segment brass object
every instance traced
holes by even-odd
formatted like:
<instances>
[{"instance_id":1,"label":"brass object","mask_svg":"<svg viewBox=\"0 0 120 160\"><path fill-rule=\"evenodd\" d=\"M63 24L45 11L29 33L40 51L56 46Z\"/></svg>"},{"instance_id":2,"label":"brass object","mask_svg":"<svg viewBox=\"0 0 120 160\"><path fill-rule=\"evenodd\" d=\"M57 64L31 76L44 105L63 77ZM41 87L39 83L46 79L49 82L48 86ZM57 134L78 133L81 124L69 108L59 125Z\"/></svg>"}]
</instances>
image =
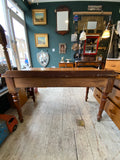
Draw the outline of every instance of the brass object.
<instances>
[{"instance_id":1,"label":"brass object","mask_svg":"<svg viewBox=\"0 0 120 160\"><path fill-rule=\"evenodd\" d=\"M85 123L83 119L76 119L76 123L78 127L79 126L85 127Z\"/></svg>"}]
</instances>

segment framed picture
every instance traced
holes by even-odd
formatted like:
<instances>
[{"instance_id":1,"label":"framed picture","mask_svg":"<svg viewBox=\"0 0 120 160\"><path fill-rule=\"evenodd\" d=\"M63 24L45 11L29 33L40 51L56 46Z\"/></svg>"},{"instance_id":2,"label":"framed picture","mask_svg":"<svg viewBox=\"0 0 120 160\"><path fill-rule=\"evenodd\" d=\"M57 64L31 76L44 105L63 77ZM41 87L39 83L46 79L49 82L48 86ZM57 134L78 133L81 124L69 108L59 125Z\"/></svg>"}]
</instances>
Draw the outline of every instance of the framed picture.
<instances>
[{"instance_id":1,"label":"framed picture","mask_svg":"<svg viewBox=\"0 0 120 160\"><path fill-rule=\"evenodd\" d=\"M35 43L36 47L48 47L48 34L44 33L46 34L35 34Z\"/></svg>"},{"instance_id":2,"label":"framed picture","mask_svg":"<svg viewBox=\"0 0 120 160\"><path fill-rule=\"evenodd\" d=\"M36 25L46 25L47 21L46 20L46 9L33 9L32 12L33 24Z\"/></svg>"},{"instance_id":3,"label":"framed picture","mask_svg":"<svg viewBox=\"0 0 120 160\"><path fill-rule=\"evenodd\" d=\"M59 53L62 54L60 53L65 54L66 52L66 44L64 43L60 43L59 46Z\"/></svg>"}]
</instances>

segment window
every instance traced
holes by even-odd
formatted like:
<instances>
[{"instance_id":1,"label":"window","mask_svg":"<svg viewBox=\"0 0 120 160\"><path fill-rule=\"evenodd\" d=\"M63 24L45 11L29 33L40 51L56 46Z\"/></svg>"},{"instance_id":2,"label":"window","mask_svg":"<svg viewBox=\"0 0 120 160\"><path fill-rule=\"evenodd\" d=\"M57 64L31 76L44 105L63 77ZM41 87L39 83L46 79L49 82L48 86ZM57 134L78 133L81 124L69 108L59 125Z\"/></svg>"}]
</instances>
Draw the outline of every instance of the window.
<instances>
[{"instance_id":1,"label":"window","mask_svg":"<svg viewBox=\"0 0 120 160\"><path fill-rule=\"evenodd\" d=\"M11 64L13 67L17 67L18 69L27 68L31 65L31 61L30 58L28 45L27 40L26 28L25 24L24 15L23 11L11 0L0 0L0 11L1 19L0 23L4 29L5 31L7 42L7 48L9 55L11 63ZM0 63L6 63L5 56L2 54L0 54Z\"/></svg>"},{"instance_id":2,"label":"window","mask_svg":"<svg viewBox=\"0 0 120 160\"><path fill-rule=\"evenodd\" d=\"M22 19L24 20L24 16L23 12L18 8L20 7L16 7L18 6L11 0L7 0L7 4L8 8L9 8Z\"/></svg>"},{"instance_id":3,"label":"window","mask_svg":"<svg viewBox=\"0 0 120 160\"><path fill-rule=\"evenodd\" d=\"M7 4L5 2L7 1L1 0L0 3L0 14L1 18L0 23L4 29L5 31L6 38L7 42L7 48L9 56L11 62L11 66L16 67L15 59L13 54L12 51L10 43L10 37L7 25L7 21L6 17L9 17L5 15L7 15L6 10L5 4ZM3 64L7 65L6 58L5 60L5 55L4 54L0 54L1 64L5 63Z\"/></svg>"}]
</instances>

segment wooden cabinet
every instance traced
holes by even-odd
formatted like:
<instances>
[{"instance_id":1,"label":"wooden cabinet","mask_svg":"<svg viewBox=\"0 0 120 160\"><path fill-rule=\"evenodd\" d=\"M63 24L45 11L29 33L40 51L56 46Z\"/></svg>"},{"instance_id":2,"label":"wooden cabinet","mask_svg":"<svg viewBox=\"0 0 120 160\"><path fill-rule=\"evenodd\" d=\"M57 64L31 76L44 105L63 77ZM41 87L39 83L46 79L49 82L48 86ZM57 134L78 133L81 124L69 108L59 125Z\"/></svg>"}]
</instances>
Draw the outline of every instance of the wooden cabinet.
<instances>
[{"instance_id":1,"label":"wooden cabinet","mask_svg":"<svg viewBox=\"0 0 120 160\"><path fill-rule=\"evenodd\" d=\"M100 68L104 68L104 63L101 61L90 61L92 62L86 61L79 61L75 62L75 67L86 67L87 66Z\"/></svg>"},{"instance_id":2,"label":"wooden cabinet","mask_svg":"<svg viewBox=\"0 0 120 160\"><path fill-rule=\"evenodd\" d=\"M119 129L120 129L120 109L117 105L113 104L115 103L110 100L108 98L104 109L109 116Z\"/></svg>"},{"instance_id":3,"label":"wooden cabinet","mask_svg":"<svg viewBox=\"0 0 120 160\"><path fill-rule=\"evenodd\" d=\"M120 129L120 80L118 77L116 80L115 78L114 86L111 93L109 93L105 106L105 108L104 109L109 116L119 129ZM107 60L106 63L105 68L114 69L115 71L120 73L120 60ZM95 88L94 91L94 96L99 103L100 103L100 101L102 93L102 88Z\"/></svg>"},{"instance_id":4,"label":"wooden cabinet","mask_svg":"<svg viewBox=\"0 0 120 160\"><path fill-rule=\"evenodd\" d=\"M118 106L120 109L120 88L118 89L114 87L112 91L113 92L109 94L109 99L114 102L114 104Z\"/></svg>"},{"instance_id":5,"label":"wooden cabinet","mask_svg":"<svg viewBox=\"0 0 120 160\"><path fill-rule=\"evenodd\" d=\"M116 84L116 79L114 85L114 86L111 93L109 94L106 102L105 107L104 109L109 116L120 130L120 88L117 88L115 84ZM99 103L100 103L102 94L102 88L95 88L94 91L94 96L98 102ZM119 80L119 84L120 86L120 82Z\"/></svg>"},{"instance_id":6,"label":"wooden cabinet","mask_svg":"<svg viewBox=\"0 0 120 160\"><path fill-rule=\"evenodd\" d=\"M108 68L114 70L119 73L120 73L120 60L107 60L105 66L105 68Z\"/></svg>"}]
</instances>

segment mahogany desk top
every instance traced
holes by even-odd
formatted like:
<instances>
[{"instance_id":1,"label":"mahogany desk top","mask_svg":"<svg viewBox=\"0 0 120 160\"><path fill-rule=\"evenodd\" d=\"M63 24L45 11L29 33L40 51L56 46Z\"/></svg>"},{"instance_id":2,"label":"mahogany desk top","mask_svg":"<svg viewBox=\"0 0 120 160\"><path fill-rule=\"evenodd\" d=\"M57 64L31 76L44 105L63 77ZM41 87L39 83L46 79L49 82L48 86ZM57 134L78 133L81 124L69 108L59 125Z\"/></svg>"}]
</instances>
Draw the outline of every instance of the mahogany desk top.
<instances>
[{"instance_id":1,"label":"mahogany desk top","mask_svg":"<svg viewBox=\"0 0 120 160\"><path fill-rule=\"evenodd\" d=\"M102 112L104 109L105 99L106 101L107 95L110 91L111 92L116 74L113 70L100 70L92 68L33 68L28 70L12 71L8 71L2 76L5 77L7 86L9 91L12 95L16 108L18 112L20 121L22 122L23 120L22 112L20 107L19 104L18 92L17 89L19 88L38 87L104 87L104 90L99 109L98 116L98 120L100 120Z\"/></svg>"}]
</instances>

